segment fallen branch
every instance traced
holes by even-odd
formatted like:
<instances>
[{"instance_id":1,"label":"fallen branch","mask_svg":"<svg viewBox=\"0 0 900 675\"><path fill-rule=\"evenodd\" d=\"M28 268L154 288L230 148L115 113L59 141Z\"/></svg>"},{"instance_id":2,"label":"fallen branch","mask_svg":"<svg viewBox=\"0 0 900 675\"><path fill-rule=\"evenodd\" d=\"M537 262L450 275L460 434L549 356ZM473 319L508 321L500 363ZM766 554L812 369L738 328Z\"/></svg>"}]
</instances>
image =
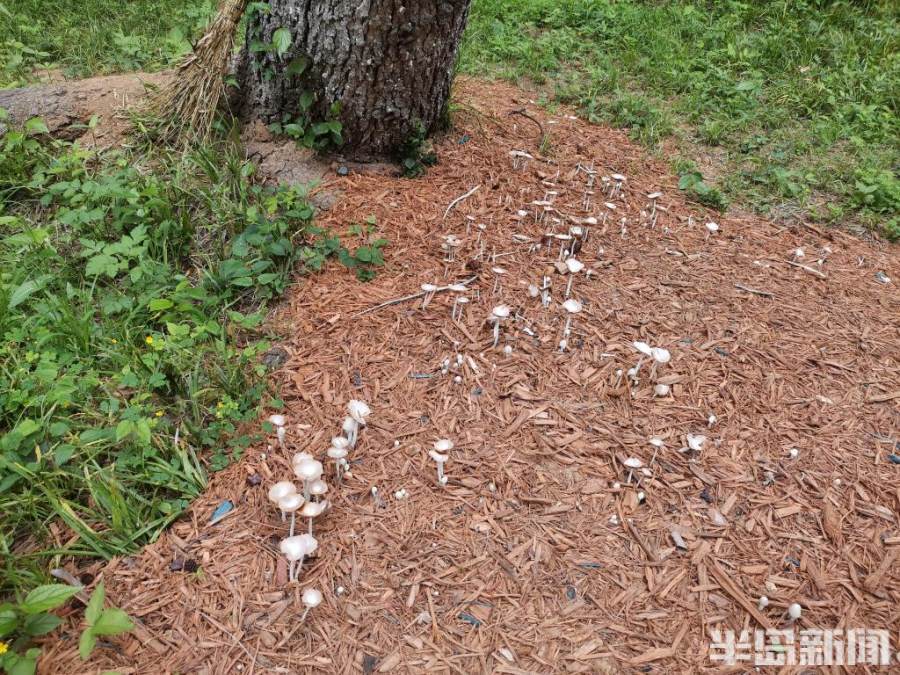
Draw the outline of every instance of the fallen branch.
<instances>
[{"instance_id":1,"label":"fallen branch","mask_svg":"<svg viewBox=\"0 0 900 675\"><path fill-rule=\"evenodd\" d=\"M768 297L770 298L775 297L773 293L748 287L741 284L734 284L735 288L746 292L764 297Z\"/></svg>"},{"instance_id":2,"label":"fallen branch","mask_svg":"<svg viewBox=\"0 0 900 675\"><path fill-rule=\"evenodd\" d=\"M472 195L480 189L480 185L474 187L468 192L452 201L445 212L443 219L445 221L447 217L452 209L457 205Z\"/></svg>"},{"instance_id":3,"label":"fallen branch","mask_svg":"<svg viewBox=\"0 0 900 675\"><path fill-rule=\"evenodd\" d=\"M386 307L417 299L422 298L430 294L432 295L449 290L449 286L439 287L433 291L423 291L413 294L390 300L369 308L353 315L353 319ZM479 277L474 276L457 283L461 285L467 286Z\"/></svg>"}]
</instances>

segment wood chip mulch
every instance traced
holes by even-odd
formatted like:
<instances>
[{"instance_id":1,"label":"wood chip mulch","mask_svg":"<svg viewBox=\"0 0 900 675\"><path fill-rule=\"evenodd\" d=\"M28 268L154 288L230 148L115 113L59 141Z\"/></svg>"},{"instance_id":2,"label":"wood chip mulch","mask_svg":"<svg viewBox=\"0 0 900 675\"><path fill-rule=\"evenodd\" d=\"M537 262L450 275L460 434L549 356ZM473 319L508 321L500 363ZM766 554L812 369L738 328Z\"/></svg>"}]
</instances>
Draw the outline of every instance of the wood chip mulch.
<instances>
[{"instance_id":1,"label":"wood chip mulch","mask_svg":"<svg viewBox=\"0 0 900 675\"><path fill-rule=\"evenodd\" d=\"M449 673L690 672L718 669L709 659L709 629L782 627L791 602L803 605L803 626L896 628L900 621L900 468L889 455L900 454L900 259L889 245L802 223L787 229L748 215L717 216L683 200L668 169L617 132L542 108L508 85L464 80L456 91L455 129L437 145L441 163L419 180L352 174L326 185L344 195L318 222L342 233L374 214L379 235L390 239L386 266L372 283L360 284L340 265L301 279L274 320L289 358L273 378L289 415L288 451L255 447L236 465L212 477L207 493L152 546L96 569L112 601L141 622L136 634L107 640L87 665L78 660L76 626L46 648L40 671L146 673L445 672ZM272 482L291 478L290 454L305 450L322 459L352 397L365 400L374 411L351 458L353 475L331 489L332 509L317 522L318 552L292 586L277 546L286 529L265 494ZM566 278L553 269L550 308L527 292L557 259L558 247L535 249L531 243L552 227L559 233L586 216L601 218L608 200L617 208L591 231L577 256L586 266L571 291L585 309L574 317L568 350L561 352ZM372 306L475 275L462 321L451 321L452 293L394 303L360 315ZM639 361L633 340L667 348L672 361L652 374L645 361L634 384L626 373ZM438 437L454 440L442 488L428 451ZM501 302L514 309L494 350L487 316ZM302 624L300 594L307 586L319 586L326 599ZM533 202L548 194L559 222L535 223ZM601 178L618 172L626 177L621 196L607 198ZM454 262L445 263L441 237L451 232L463 240ZM579 166L597 170L594 202L584 210L587 175ZM647 193L662 191L655 227L650 226ZM212 526L211 513L227 498L236 508ZM514 170L509 151L523 150L536 157ZM707 436L699 451L688 450L687 434ZM669 396L653 396L658 382L672 387ZM627 469L626 458L640 459L643 468ZM759 612L761 594L772 602Z\"/></svg>"}]
</instances>

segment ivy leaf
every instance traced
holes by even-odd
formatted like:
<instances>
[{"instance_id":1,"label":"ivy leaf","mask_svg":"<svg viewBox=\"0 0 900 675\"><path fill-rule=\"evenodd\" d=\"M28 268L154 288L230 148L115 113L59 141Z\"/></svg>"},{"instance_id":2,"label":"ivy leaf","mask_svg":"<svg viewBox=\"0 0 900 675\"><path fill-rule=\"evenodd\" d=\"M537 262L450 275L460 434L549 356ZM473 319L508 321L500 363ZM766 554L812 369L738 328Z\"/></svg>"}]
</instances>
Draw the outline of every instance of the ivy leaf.
<instances>
[{"instance_id":1,"label":"ivy leaf","mask_svg":"<svg viewBox=\"0 0 900 675\"><path fill-rule=\"evenodd\" d=\"M272 37L272 44L278 57L283 57L290 47L292 43L292 39L291 32L286 28L282 27L275 31Z\"/></svg>"},{"instance_id":2,"label":"ivy leaf","mask_svg":"<svg viewBox=\"0 0 900 675\"><path fill-rule=\"evenodd\" d=\"M82 633L79 642L79 654L82 660L85 661L89 658L96 644L96 637L90 628Z\"/></svg>"}]
</instances>

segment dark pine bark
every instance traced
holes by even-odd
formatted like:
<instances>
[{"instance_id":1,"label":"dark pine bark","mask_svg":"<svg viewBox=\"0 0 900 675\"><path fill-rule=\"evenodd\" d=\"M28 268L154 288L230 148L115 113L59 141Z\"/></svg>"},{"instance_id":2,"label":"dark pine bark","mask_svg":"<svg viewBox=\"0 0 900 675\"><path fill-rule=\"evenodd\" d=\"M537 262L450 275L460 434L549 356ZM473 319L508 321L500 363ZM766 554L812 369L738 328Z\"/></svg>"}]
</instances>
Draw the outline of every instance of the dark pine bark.
<instances>
[{"instance_id":1,"label":"dark pine bark","mask_svg":"<svg viewBox=\"0 0 900 675\"><path fill-rule=\"evenodd\" d=\"M308 91L316 95L313 117L325 120L332 103L340 102L345 151L358 158L376 158L390 156L421 127L430 134L442 119L449 96L454 67L471 0L269 0L270 12L254 12L248 25L247 46L255 42L270 43L278 28L288 28L292 38L291 48L280 58L270 51L254 53L246 47L237 66L244 118L259 118L266 122L280 121L284 113L295 113L302 93ZM308 65L302 75L291 74L287 65L299 58L306 58Z\"/></svg>"}]
</instances>

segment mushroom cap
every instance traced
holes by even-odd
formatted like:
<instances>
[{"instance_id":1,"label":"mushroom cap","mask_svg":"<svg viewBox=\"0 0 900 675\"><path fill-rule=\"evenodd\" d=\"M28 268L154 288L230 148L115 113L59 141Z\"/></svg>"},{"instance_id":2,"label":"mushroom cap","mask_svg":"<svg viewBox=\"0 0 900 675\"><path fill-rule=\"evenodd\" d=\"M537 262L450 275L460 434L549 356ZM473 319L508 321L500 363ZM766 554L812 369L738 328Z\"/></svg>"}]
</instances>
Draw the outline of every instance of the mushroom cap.
<instances>
[{"instance_id":1,"label":"mushroom cap","mask_svg":"<svg viewBox=\"0 0 900 675\"><path fill-rule=\"evenodd\" d=\"M493 273L500 275L506 274L508 272L505 268L497 266L498 267L493 267L491 268Z\"/></svg>"},{"instance_id":2,"label":"mushroom cap","mask_svg":"<svg viewBox=\"0 0 900 675\"><path fill-rule=\"evenodd\" d=\"M309 488L310 495L321 496L327 493L329 489L327 483L320 478L312 482Z\"/></svg>"},{"instance_id":3,"label":"mushroom cap","mask_svg":"<svg viewBox=\"0 0 900 675\"><path fill-rule=\"evenodd\" d=\"M573 274L576 274L584 269L585 265L581 262L574 258L569 258L564 262L569 272Z\"/></svg>"},{"instance_id":4,"label":"mushroom cap","mask_svg":"<svg viewBox=\"0 0 900 675\"><path fill-rule=\"evenodd\" d=\"M320 605L323 599L322 592L315 588L308 588L303 591L301 598L304 605L310 608L314 608Z\"/></svg>"},{"instance_id":5,"label":"mushroom cap","mask_svg":"<svg viewBox=\"0 0 900 675\"><path fill-rule=\"evenodd\" d=\"M612 179L618 182L622 182L626 180L626 177L623 175L618 173L614 173L610 175Z\"/></svg>"},{"instance_id":6,"label":"mushroom cap","mask_svg":"<svg viewBox=\"0 0 900 675\"><path fill-rule=\"evenodd\" d=\"M636 350L643 354L647 356L652 356L653 352L653 349L648 343L640 341L635 341L631 344Z\"/></svg>"},{"instance_id":7,"label":"mushroom cap","mask_svg":"<svg viewBox=\"0 0 900 675\"><path fill-rule=\"evenodd\" d=\"M687 434L688 445L692 450L696 451L700 451L707 438L702 435Z\"/></svg>"},{"instance_id":8,"label":"mushroom cap","mask_svg":"<svg viewBox=\"0 0 900 675\"><path fill-rule=\"evenodd\" d=\"M655 447L660 448L664 446L664 442L662 438L657 436L649 438L649 443Z\"/></svg>"},{"instance_id":9,"label":"mushroom cap","mask_svg":"<svg viewBox=\"0 0 900 675\"><path fill-rule=\"evenodd\" d=\"M466 296L461 296L456 298L456 302L460 304L466 304L470 301L469 300Z\"/></svg>"},{"instance_id":10,"label":"mushroom cap","mask_svg":"<svg viewBox=\"0 0 900 675\"><path fill-rule=\"evenodd\" d=\"M649 199L654 200L658 199L663 196L662 192L657 191L649 194L647 196Z\"/></svg>"},{"instance_id":11,"label":"mushroom cap","mask_svg":"<svg viewBox=\"0 0 900 675\"><path fill-rule=\"evenodd\" d=\"M296 486L290 481L281 481L271 486L268 492L268 496L271 501L277 504L282 498L292 494L296 494L297 492Z\"/></svg>"},{"instance_id":12,"label":"mushroom cap","mask_svg":"<svg viewBox=\"0 0 900 675\"><path fill-rule=\"evenodd\" d=\"M578 301L574 299L569 299L563 303L563 306L566 311L573 314L576 314L581 312L583 308L582 304Z\"/></svg>"},{"instance_id":13,"label":"mushroom cap","mask_svg":"<svg viewBox=\"0 0 900 675\"><path fill-rule=\"evenodd\" d=\"M658 396L667 396L670 392L671 389L669 385L665 384L656 384L654 388L654 393Z\"/></svg>"},{"instance_id":14,"label":"mushroom cap","mask_svg":"<svg viewBox=\"0 0 900 675\"><path fill-rule=\"evenodd\" d=\"M277 427L282 427L286 425L287 420L285 415L279 414L273 414L267 419L270 423Z\"/></svg>"},{"instance_id":15,"label":"mushroom cap","mask_svg":"<svg viewBox=\"0 0 900 675\"><path fill-rule=\"evenodd\" d=\"M707 222L706 225L706 229L710 232L715 232L719 230L719 226L717 223L713 222Z\"/></svg>"},{"instance_id":16,"label":"mushroom cap","mask_svg":"<svg viewBox=\"0 0 900 675\"><path fill-rule=\"evenodd\" d=\"M637 469L643 467L643 462L639 459L635 457L629 457L622 462L627 467L631 469Z\"/></svg>"},{"instance_id":17,"label":"mushroom cap","mask_svg":"<svg viewBox=\"0 0 900 675\"><path fill-rule=\"evenodd\" d=\"M581 226L572 226L569 233L574 237L579 237L583 235L584 231Z\"/></svg>"},{"instance_id":18,"label":"mushroom cap","mask_svg":"<svg viewBox=\"0 0 900 675\"><path fill-rule=\"evenodd\" d=\"M509 317L511 310L508 305L499 305L494 307L492 311L492 317L498 319L504 319Z\"/></svg>"},{"instance_id":19,"label":"mushroom cap","mask_svg":"<svg viewBox=\"0 0 900 675\"><path fill-rule=\"evenodd\" d=\"M512 150L508 153L510 157L516 158L520 158L533 159L532 155L524 151L520 150Z\"/></svg>"},{"instance_id":20,"label":"mushroom cap","mask_svg":"<svg viewBox=\"0 0 900 675\"><path fill-rule=\"evenodd\" d=\"M293 513L302 507L305 501L303 496L298 494L289 494L278 500L278 506L281 511L288 513Z\"/></svg>"},{"instance_id":21,"label":"mushroom cap","mask_svg":"<svg viewBox=\"0 0 900 675\"><path fill-rule=\"evenodd\" d=\"M421 290L427 292L432 292L436 291L438 287L434 284L430 283L424 283L422 284L421 285Z\"/></svg>"},{"instance_id":22,"label":"mushroom cap","mask_svg":"<svg viewBox=\"0 0 900 675\"><path fill-rule=\"evenodd\" d=\"M429 455L436 463L442 464L448 461L449 457L450 456L442 454L435 450L429 451Z\"/></svg>"},{"instance_id":23,"label":"mushroom cap","mask_svg":"<svg viewBox=\"0 0 900 675\"><path fill-rule=\"evenodd\" d=\"M346 433L353 433L357 426L357 422L353 418L348 416L344 420L342 424L342 430Z\"/></svg>"},{"instance_id":24,"label":"mushroom cap","mask_svg":"<svg viewBox=\"0 0 900 675\"><path fill-rule=\"evenodd\" d=\"M593 217L588 217L584 219L584 223L587 225L596 225L599 223L598 222L597 218Z\"/></svg>"},{"instance_id":25,"label":"mushroom cap","mask_svg":"<svg viewBox=\"0 0 900 675\"><path fill-rule=\"evenodd\" d=\"M303 507L300 513L301 516L307 518L314 518L320 515L328 508L329 504L327 501L321 501L319 502L306 502Z\"/></svg>"},{"instance_id":26,"label":"mushroom cap","mask_svg":"<svg viewBox=\"0 0 900 675\"><path fill-rule=\"evenodd\" d=\"M526 217L528 214L528 212L524 210L518 210L516 214L519 218Z\"/></svg>"},{"instance_id":27,"label":"mushroom cap","mask_svg":"<svg viewBox=\"0 0 900 675\"><path fill-rule=\"evenodd\" d=\"M287 559L292 562L296 561L315 552L318 547L318 542L314 537L308 534L300 534L285 539L280 542L280 549Z\"/></svg>"},{"instance_id":28,"label":"mushroom cap","mask_svg":"<svg viewBox=\"0 0 900 675\"><path fill-rule=\"evenodd\" d=\"M651 355L657 363L664 364L668 363L671 359L671 355L669 351L663 348L655 347L651 351Z\"/></svg>"},{"instance_id":29,"label":"mushroom cap","mask_svg":"<svg viewBox=\"0 0 900 675\"><path fill-rule=\"evenodd\" d=\"M615 204L611 202L606 202L605 205L607 209L612 210L616 210L616 208L617 208Z\"/></svg>"},{"instance_id":30,"label":"mushroom cap","mask_svg":"<svg viewBox=\"0 0 900 675\"><path fill-rule=\"evenodd\" d=\"M338 436L331 439L331 443L332 447L340 449L347 449L349 446L349 440L342 436Z\"/></svg>"},{"instance_id":31,"label":"mushroom cap","mask_svg":"<svg viewBox=\"0 0 900 675\"><path fill-rule=\"evenodd\" d=\"M301 452L293 455L292 460L292 465L295 465L300 462L306 459L311 459L314 457L310 453L306 452Z\"/></svg>"},{"instance_id":32,"label":"mushroom cap","mask_svg":"<svg viewBox=\"0 0 900 675\"><path fill-rule=\"evenodd\" d=\"M317 460L306 458L294 464L293 468L296 476L304 481L314 481L319 479L323 472L323 465Z\"/></svg>"},{"instance_id":33,"label":"mushroom cap","mask_svg":"<svg viewBox=\"0 0 900 675\"><path fill-rule=\"evenodd\" d=\"M557 240L564 241L570 241L574 238L569 234L565 233L559 233L553 235Z\"/></svg>"},{"instance_id":34,"label":"mushroom cap","mask_svg":"<svg viewBox=\"0 0 900 675\"><path fill-rule=\"evenodd\" d=\"M440 453L444 453L454 448L454 443L448 439L438 439L434 444L434 449Z\"/></svg>"},{"instance_id":35,"label":"mushroom cap","mask_svg":"<svg viewBox=\"0 0 900 675\"><path fill-rule=\"evenodd\" d=\"M788 613L791 619L799 619L802 613L802 606L798 603L792 603L788 609Z\"/></svg>"},{"instance_id":36,"label":"mushroom cap","mask_svg":"<svg viewBox=\"0 0 900 675\"><path fill-rule=\"evenodd\" d=\"M348 411L351 417L358 423L362 425L366 425L366 418L372 413L369 407L365 402L358 400L351 400L348 404Z\"/></svg>"},{"instance_id":37,"label":"mushroom cap","mask_svg":"<svg viewBox=\"0 0 900 675\"><path fill-rule=\"evenodd\" d=\"M348 455L348 451L346 447L337 447L333 446L328 449L327 454L330 459L345 459Z\"/></svg>"},{"instance_id":38,"label":"mushroom cap","mask_svg":"<svg viewBox=\"0 0 900 675\"><path fill-rule=\"evenodd\" d=\"M467 285L461 284L452 284L447 287L450 291L458 293L463 293L468 291Z\"/></svg>"}]
</instances>

